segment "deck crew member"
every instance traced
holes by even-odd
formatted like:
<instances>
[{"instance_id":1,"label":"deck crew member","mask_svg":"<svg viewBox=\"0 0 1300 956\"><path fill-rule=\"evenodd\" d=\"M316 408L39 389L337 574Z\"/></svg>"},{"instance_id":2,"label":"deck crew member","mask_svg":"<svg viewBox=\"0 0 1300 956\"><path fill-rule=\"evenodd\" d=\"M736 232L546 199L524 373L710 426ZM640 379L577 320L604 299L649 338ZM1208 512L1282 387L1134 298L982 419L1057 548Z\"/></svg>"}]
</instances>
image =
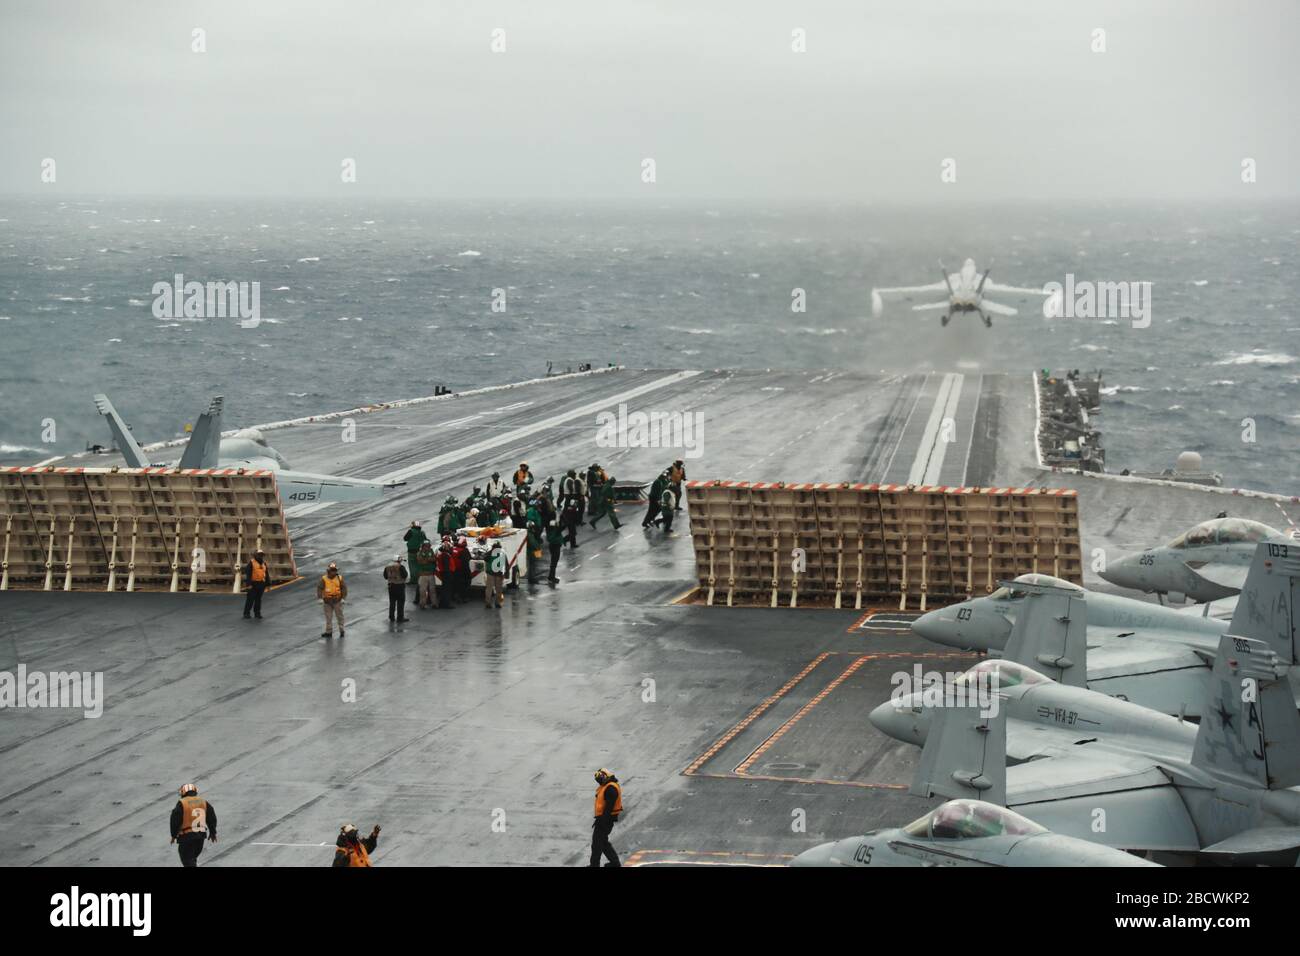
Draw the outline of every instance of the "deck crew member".
<instances>
[{"instance_id":1,"label":"deck crew member","mask_svg":"<svg viewBox=\"0 0 1300 956\"><path fill-rule=\"evenodd\" d=\"M197 859L203 849L204 839L217 842L217 815L209 802L198 795L197 787L193 783L183 785L180 789L180 798L170 816L171 843L177 843L181 862L184 867L197 867Z\"/></svg>"},{"instance_id":2,"label":"deck crew member","mask_svg":"<svg viewBox=\"0 0 1300 956\"><path fill-rule=\"evenodd\" d=\"M360 838L356 827L350 824L346 824L341 827L340 833L336 841L336 851L332 867L373 867L370 856L375 850L381 826L375 825L370 835L364 839Z\"/></svg>"},{"instance_id":3,"label":"deck crew member","mask_svg":"<svg viewBox=\"0 0 1300 956\"><path fill-rule=\"evenodd\" d=\"M674 510L678 511L682 510L680 504L682 493L682 484L686 477L683 460L677 459L673 464L669 470L669 477L675 500Z\"/></svg>"},{"instance_id":4,"label":"deck crew member","mask_svg":"<svg viewBox=\"0 0 1300 956\"><path fill-rule=\"evenodd\" d=\"M648 498L648 507L646 515L642 523L643 528L648 527L652 524L657 522L657 518L660 512L662 494L668 483L669 475L666 470L656 478L649 489Z\"/></svg>"},{"instance_id":5,"label":"deck crew member","mask_svg":"<svg viewBox=\"0 0 1300 956\"><path fill-rule=\"evenodd\" d=\"M559 582L556 574L564 543L564 533L558 524L548 524L545 529L550 555L550 568L548 578L548 582L553 585Z\"/></svg>"},{"instance_id":6,"label":"deck crew member","mask_svg":"<svg viewBox=\"0 0 1300 956\"><path fill-rule=\"evenodd\" d=\"M453 568L453 557L452 548L449 539L444 539L437 553L435 560L436 571L440 584L437 589L438 593L438 607L443 610L452 607L451 603Z\"/></svg>"},{"instance_id":7,"label":"deck crew member","mask_svg":"<svg viewBox=\"0 0 1300 956\"><path fill-rule=\"evenodd\" d=\"M389 602L388 615L390 621L405 622L405 589L408 576L408 570L403 564L403 557L398 553L382 573L387 584ZM412 570L415 565L413 561Z\"/></svg>"},{"instance_id":8,"label":"deck crew member","mask_svg":"<svg viewBox=\"0 0 1300 956\"><path fill-rule=\"evenodd\" d=\"M671 534L674 514L677 509L677 498L670 483L664 487L660 497L660 513L662 517L664 533Z\"/></svg>"},{"instance_id":9,"label":"deck crew member","mask_svg":"<svg viewBox=\"0 0 1300 956\"><path fill-rule=\"evenodd\" d=\"M579 547L576 536L578 526L581 522L580 504L580 498L575 495L565 498L559 520L559 525L567 535L568 542L571 548Z\"/></svg>"},{"instance_id":10,"label":"deck crew member","mask_svg":"<svg viewBox=\"0 0 1300 956\"><path fill-rule=\"evenodd\" d=\"M347 596L347 586L335 563L331 562L328 566L326 573L318 582L316 590L317 597L322 601L325 623L325 628L321 636L327 638L333 638L333 622L336 617L338 621L340 638L345 637L343 604Z\"/></svg>"},{"instance_id":11,"label":"deck crew member","mask_svg":"<svg viewBox=\"0 0 1300 956\"><path fill-rule=\"evenodd\" d=\"M609 771L603 768L596 771L594 775L597 787L595 796L592 845L590 867L599 866L602 853L607 859L605 866L616 867L621 865L618 857L609 840L610 834L623 809L621 799L621 786L615 776Z\"/></svg>"},{"instance_id":12,"label":"deck crew member","mask_svg":"<svg viewBox=\"0 0 1300 956\"><path fill-rule=\"evenodd\" d=\"M595 487L592 499L590 524L594 531L600 518L607 517L615 530L619 529L621 525L615 510L614 497L614 487L613 478L608 478Z\"/></svg>"},{"instance_id":13,"label":"deck crew member","mask_svg":"<svg viewBox=\"0 0 1300 956\"><path fill-rule=\"evenodd\" d=\"M520 488L531 484L533 480L533 476L526 462L521 462L518 468L512 477L512 481L516 488L517 493Z\"/></svg>"},{"instance_id":14,"label":"deck crew member","mask_svg":"<svg viewBox=\"0 0 1300 956\"><path fill-rule=\"evenodd\" d=\"M489 481L486 486L486 492L488 497L495 500L501 498L506 492L506 483L500 477L499 472L493 472Z\"/></svg>"},{"instance_id":15,"label":"deck crew member","mask_svg":"<svg viewBox=\"0 0 1300 956\"><path fill-rule=\"evenodd\" d=\"M484 571L485 577L485 608L501 607L504 603L504 584L508 561L499 540L494 540L485 561Z\"/></svg>"},{"instance_id":16,"label":"deck crew member","mask_svg":"<svg viewBox=\"0 0 1300 956\"><path fill-rule=\"evenodd\" d=\"M421 546L428 539L426 534L422 529L420 521L413 521L404 536L408 554L408 567L415 568L415 557ZM413 577L411 584L416 583Z\"/></svg>"},{"instance_id":17,"label":"deck crew member","mask_svg":"<svg viewBox=\"0 0 1300 956\"><path fill-rule=\"evenodd\" d=\"M243 570L244 577L248 590L243 615L246 619L250 617L250 610L258 620L262 618L261 607L262 597L266 588L270 583L269 570L263 549L258 548Z\"/></svg>"}]
</instances>

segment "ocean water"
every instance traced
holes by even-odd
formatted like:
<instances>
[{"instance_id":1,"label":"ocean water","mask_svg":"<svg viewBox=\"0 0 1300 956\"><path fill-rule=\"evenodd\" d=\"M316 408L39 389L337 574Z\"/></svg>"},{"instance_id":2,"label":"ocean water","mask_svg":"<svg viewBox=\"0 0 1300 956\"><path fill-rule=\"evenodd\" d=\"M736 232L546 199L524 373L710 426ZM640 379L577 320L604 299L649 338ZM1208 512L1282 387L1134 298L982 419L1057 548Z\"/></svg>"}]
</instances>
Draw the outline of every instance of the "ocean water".
<instances>
[{"instance_id":1,"label":"ocean water","mask_svg":"<svg viewBox=\"0 0 1300 956\"><path fill-rule=\"evenodd\" d=\"M1195 450L1233 486L1300 494L1300 206L962 205L951 207L501 204L375 201L0 200L0 462L32 462L108 439L90 396L105 390L143 441L175 437L215 393L225 395L227 427L427 394L439 383L458 389L528 378L583 362L656 367L1012 370L1102 368L1109 386L1101 415L1110 469L1160 470L1185 449ZM976 317L958 317L948 329L901 303L872 318L870 288L938 281L940 260L953 272L966 256L992 264L992 279L1022 286L1077 280L1151 282L1152 320L1139 330L1127 318L1045 320L1036 301L997 297L1022 311L985 330ZM261 282L261 325L247 330L231 319L159 320L153 316L153 285L182 273L187 280ZM806 312L790 309L795 288L806 291ZM505 289L505 312L492 312L493 289Z\"/></svg>"}]
</instances>

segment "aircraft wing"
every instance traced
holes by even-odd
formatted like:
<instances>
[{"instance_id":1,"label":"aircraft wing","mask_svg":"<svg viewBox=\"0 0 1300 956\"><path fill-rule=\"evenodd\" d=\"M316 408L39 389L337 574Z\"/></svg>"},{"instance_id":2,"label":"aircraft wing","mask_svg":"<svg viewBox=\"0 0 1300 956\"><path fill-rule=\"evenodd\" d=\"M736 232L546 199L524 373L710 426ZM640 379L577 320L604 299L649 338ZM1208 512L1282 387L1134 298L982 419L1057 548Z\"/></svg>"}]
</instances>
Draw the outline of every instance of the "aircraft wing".
<instances>
[{"instance_id":1,"label":"aircraft wing","mask_svg":"<svg viewBox=\"0 0 1300 956\"><path fill-rule=\"evenodd\" d=\"M873 316L879 316L883 310L882 295L909 294L939 292L945 292L951 295L951 290L945 275L945 281L912 287L889 287L873 288L871 294L871 307Z\"/></svg>"},{"instance_id":2,"label":"aircraft wing","mask_svg":"<svg viewBox=\"0 0 1300 956\"><path fill-rule=\"evenodd\" d=\"M950 307L950 302L946 300L940 302L914 305L911 307L913 311L947 311Z\"/></svg>"},{"instance_id":3,"label":"aircraft wing","mask_svg":"<svg viewBox=\"0 0 1300 956\"><path fill-rule=\"evenodd\" d=\"M1208 693L1208 683L1214 650L1199 649L1169 640L1142 638L1115 638L1088 650L1088 688L1168 714L1198 717Z\"/></svg>"},{"instance_id":4,"label":"aircraft wing","mask_svg":"<svg viewBox=\"0 0 1300 956\"><path fill-rule=\"evenodd\" d=\"M1018 310L1012 307L993 302L987 299L982 299L979 306L981 310L990 313L1003 316L1014 316L1018 315Z\"/></svg>"},{"instance_id":5,"label":"aircraft wing","mask_svg":"<svg viewBox=\"0 0 1300 956\"><path fill-rule=\"evenodd\" d=\"M391 488L403 483L386 484L371 480L287 470L277 470L275 476L282 501L296 504L329 502L370 500L381 497L386 488Z\"/></svg>"},{"instance_id":6,"label":"aircraft wing","mask_svg":"<svg viewBox=\"0 0 1300 956\"><path fill-rule=\"evenodd\" d=\"M949 290L946 282L937 282L929 284L911 287L880 287L871 289L873 296L878 295L897 294L939 292Z\"/></svg>"},{"instance_id":7,"label":"aircraft wing","mask_svg":"<svg viewBox=\"0 0 1300 956\"><path fill-rule=\"evenodd\" d=\"M984 286L986 292L1026 295L1031 295L1035 296L1053 294L1049 290L1042 288L1037 288L1019 287L1001 284L993 281L987 281Z\"/></svg>"},{"instance_id":8,"label":"aircraft wing","mask_svg":"<svg viewBox=\"0 0 1300 956\"><path fill-rule=\"evenodd\" d=\"M1007 769L1007 806L1053 831L1123 849L1189 851L1200 850L1199 836L1184 802L1168 776L1151 759L1104 749L1090 754L1083 750L1068 756L1037 759Z\"/></svg>"}]
</instances>

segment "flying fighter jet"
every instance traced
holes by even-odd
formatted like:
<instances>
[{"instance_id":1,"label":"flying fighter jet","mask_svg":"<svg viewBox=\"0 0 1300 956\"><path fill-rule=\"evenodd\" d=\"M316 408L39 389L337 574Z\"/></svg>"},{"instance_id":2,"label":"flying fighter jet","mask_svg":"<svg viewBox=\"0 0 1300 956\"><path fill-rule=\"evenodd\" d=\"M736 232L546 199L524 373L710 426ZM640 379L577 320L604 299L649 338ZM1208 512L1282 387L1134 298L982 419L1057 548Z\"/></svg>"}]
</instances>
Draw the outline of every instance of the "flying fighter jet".
<instances>
[{"instance_id":1,"label":"flying fighter jet","mask_svg":"<svg viewBox=\"0 0 1300 956\"><path fill-rule=\"evenodd\" d=\"M1055 831L1119 848L1199 855L1228 863L1294 864L1300 851L1300 716L1275 646L1295 642L1295 599L1300 593L1300 555L1293 540L1260 542L1255 558L1267 575L1255 581L1249 609L1235 616L1216 653L1208 702L1199 726L1097 692L1068 686L1013 661L984 661L961 678L965 682L990 671L999 677L997 714L958 726L959 735L941 734L946 708L927 706L918 694L899 698L872 711L871 723L894 738L925 744L932 730L944 743L923 755L913 792L922 795L992 799ZM1058 672L1085 665L1062 647L1058 633L1033 632L1039 645L1019 650ZM1075 594L1042 587L1029 600L1044 603L1042 615L1051 618L1082 616L1084 600ZM1005 744L997 747L989 732L1001 723Z\"/></svg>"},{"instance_id":2,"label":"flying fighter jet","mask_svg":"<svg viewBox=\"0 0 1300 956\"><path fill-rule=\"evenodd\" d=\"M1123 851L1052 832L1013 811L984 801L963 799L946 802L905 827L873 831L863 836L822 844L800 854L790 864L796 867L846 866L901 867L938 866L1073 866L1112 867L1157 865Z\"/></svg>"},{"instance_id":3,"label":"flying fighter jet","mask_svg":"<svg viewBox=\"0 0 1300 956\"><path fill-rule=\"evenodd\" d=\"M993 327L990 315L1014 316L1018 314L1017 309L986 299L985 293L997 293L1030 296L1048 296L1043 308L1044 316L1051 315L1050 310L1058 295L1048 290L1010 286L988 281L991 267L980 274L973 259L967 258L958 272L949 274L940 262L942 282L913 287L873 288L871 295L873 317L879 318L883 310L883 296L947 292L947 298L943 301L913 305L912 310L918 312L941 311L941 325L947 326L955 314L977 312L987 328Z\"/></svg>"},{"instance_id":4,"label":"flying fighter jet","mask_svg":"<svg viewBox=\"0 0 1300 956\"><path fill-rule=\"evenodd\" d=\"M223 397L217 396L195 424L181 457L168 466L184 469L204 469L229 468L273 471L282 500L287 504L366 500L380 497L384 490L404 483L387 484L361 479L303 472L291 470L287 461L271 446L257 429L242 429L223 438L221 430ZM140 468L153 466L106 395L97 393L94 398L97 410L105 418L118 450L129 467Z\"/></svg>"},{"instance_id":5,"label":"flying fighter jet","mask_svg":"<svg viewBox=\"0 0 1300 956\"><path fill-rule=\"evenodd\" d=\"M1080 594L1086 602L1087 620L1083 631L1088 662L1085 686L1169 714L1199 717L1219 636L1229 629L1228 621L1165 607L1143 600L1087 590L1059 578L1033 573L1020 576L986 596L925 613L911 624L912 631L929 640L952 647L1000 652L1006 648L1032 590L1024 585L1045 585Z\"/></svg>"},{"instance_id":6,"label":"flying fighter jet","mask_svg":"<svg viewBox=\"0 0 1300 956\"><path fill-rule=\"evenodd\" d=\"M1161 547L1150 548L1109 563L1099 574L1105 580L1122 587L1156 594L1162 604L1166 596L1180 604L1185 597L1199 603L1207 602L1238 594L1258 543L1282 535L1275 529L1253 520L1221 516L1201 523Z\"/></svg>"}]
</instances>

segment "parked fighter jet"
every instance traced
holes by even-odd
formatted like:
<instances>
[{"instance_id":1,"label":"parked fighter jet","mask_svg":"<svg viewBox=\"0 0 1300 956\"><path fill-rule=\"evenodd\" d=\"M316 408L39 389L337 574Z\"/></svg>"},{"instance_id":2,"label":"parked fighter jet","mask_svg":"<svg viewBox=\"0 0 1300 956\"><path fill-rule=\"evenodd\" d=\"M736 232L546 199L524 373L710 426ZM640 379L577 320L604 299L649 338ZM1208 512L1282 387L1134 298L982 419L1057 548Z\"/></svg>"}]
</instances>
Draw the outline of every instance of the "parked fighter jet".
<instances>
[{"instance_id":1,"label":"parked fighter jet","mask_svg":"<svg viewBox=\"0 0 1300 956\"><path fill-rule=\"evenodd\" d=\"M252 470L268 470L275 473L277 487L285 504L294 503L368 500L381 496L385 489L404 483L388 484L361 479L293 471L287 462L256 429L242 429L223 437L221 430L223 397L217 396L196 423L180 458L167 466L188 469L238 468ZM117 447L129 467L144 468L153 465L105 394L96 394L94 398L97 410L104 416Z\"/></svg>"},{"instance_id":2,"label":"parked fighter jet","mask_svg":"<svg viewBox=\"0 0 1300 956\"><path fill-rule=\"evenodd\" d=\"M1198 718L1207 692L1207 682L1219 637L1229 628L1228 622L1161 606L1148 601L1086 590L1059 578L1033 573L1019 576L987 596L927 612L911 624L912 631L934 642L965 649L1004 651L1034 585L1045 585L1079 594L1086 600L1086 627L1080 623L1081 640L1086 640L1087 665L1086 686L1166 713ZM1080 671L1064 682L1085 686Z\"/></svg>"},{"instance_id":3,"label":"parked fighter jet","mask_svg":"<svg viewBox=\"0 0 1300 956\"><path fill-rule=\"evenodd\" d=\"M1128 853L1077 838L1054 833L1015 812L988 802L964 799L946 802L904 828L877 830L863 836L822 844L798 855L790 865L798 867L849 866L902 867L935 866L1075 866L1112 867L1157 865Z\"/></svg>"},{"instance_id":4,"label":"parked fighter jet","mask_svg":"<svg viewBox=\"0 0 1300 956\"><path fill-rule=\"evenodd\" d=\"M962 678L993 670L1000 676L998 715L968 727L957 744L945 739L942 751L923 755L913 793L993 799L1053 830L1119 848L1206 855L1220 862L1294 864L1300 849L1300 716L1274 646L1294 645L1300 556L1292 540L1260 542L1255 557L1266 576L1252 582L1251 610L1235 616L1229 633L1221 637L1211 678L1209 700L1199 728L1163 714L1086 689L1070 687L1012 661L984 661ZM946 719L943 708L928 708L914 695L884 704L871 714L872 724L897 739L921 742ZM1029 600L1045 603L1048 615L1080 616L1084 602L1078 595L1041 588ZM1061 671L1087 662L1065 660L1057 634L1049 634L1035 647L1020 650ZM988 731L1004 720L1005 745L994 746Z\"/></svg>"},{"instance_id":5,"label":"parked fighter jet","mask_svg":"<svg viewBox=\"0 0 1300 956\"><path fill-rule=\"evenodd\" d=\"M1247 519L1219 517L1197 525L1163 546L1148 549L1109 563L1099 576L1119 586L1156 594L1162 603L1167 595L1171 601L1181 602L1185 597L1197 602L1207 602L1234 595L1240 591L1258 542L1281 536L1281 532L1259 522Z\"/></svg>"},{"instance_id":6,"label":"parked fighter jet","mask_svg":"<svg viewBox=\"0 0 1300 956\"><path fill-rule=\"evenodd\" d=\"M940 262L943 282L913 287L873 288L871 295L873 317L879 317L883 310L883 295L947 292L947 300L911 306L913 311L942 311L941 325L947 326L955 314L977 312L987 328L993 327L990 314L1013 316L1018 314L1017 309L988 300L984 297L986 292L1034 296L1050 296L1043 307L1045 317L1055 299L1049 290L1010 286L987 281L991 267L980 274L973 259L967 258L958 272L949 274Z\"/></svg>"}]
</instances>

